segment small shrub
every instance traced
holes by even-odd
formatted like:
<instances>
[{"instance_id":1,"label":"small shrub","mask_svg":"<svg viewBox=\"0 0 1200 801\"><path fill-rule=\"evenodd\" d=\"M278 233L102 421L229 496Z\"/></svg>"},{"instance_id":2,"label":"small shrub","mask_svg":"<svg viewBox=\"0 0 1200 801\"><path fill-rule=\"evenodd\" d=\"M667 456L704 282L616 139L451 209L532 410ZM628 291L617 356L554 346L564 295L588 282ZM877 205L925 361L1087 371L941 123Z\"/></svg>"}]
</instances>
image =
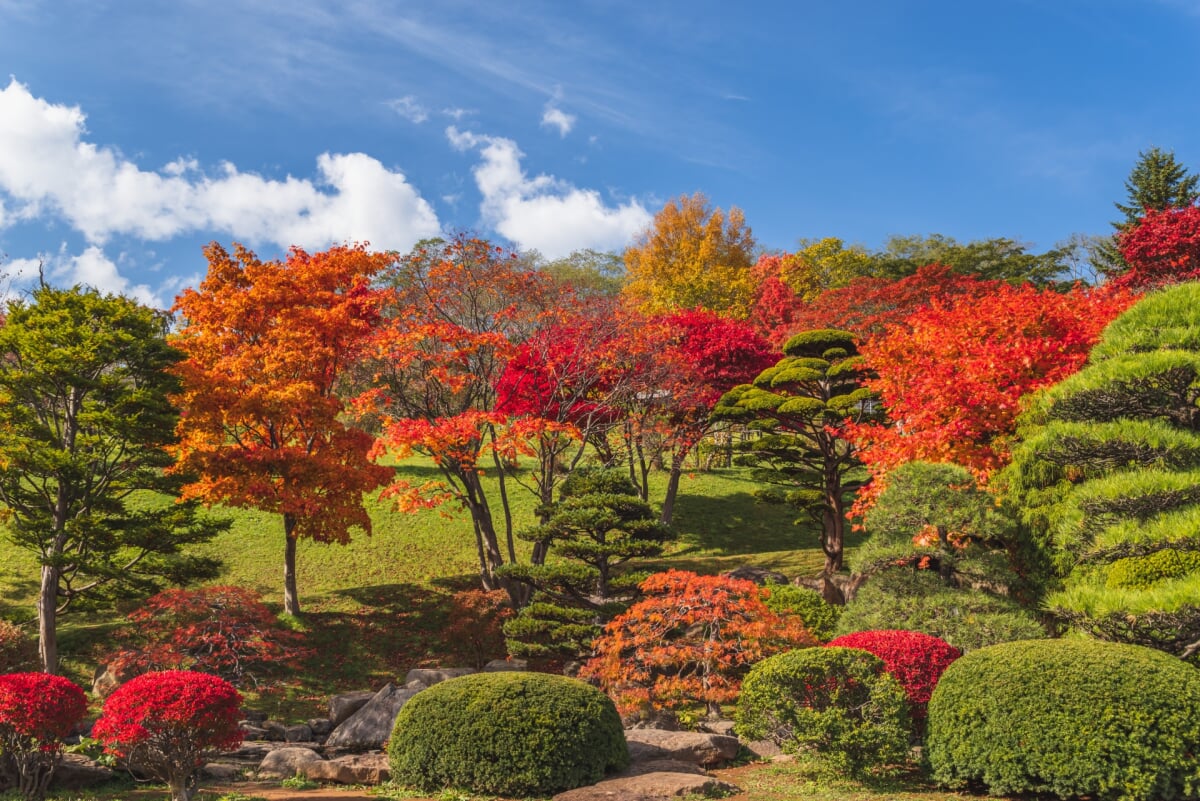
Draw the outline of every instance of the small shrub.
<instances>
[{"instance_id":1,"label":"small shrub","mask_svg":"<svg viewBox=\"0 0 1200 801\"><path fill-rule=\"evenodd\" d=\"M1146 556L1125 558L1114 561L1108 568L1106 584L1110 589L1122 588L1145 589L1158 582L1180 577L1200 569L1200 552L1179 550L1172 548L1167 548Z\"/></svg>"},{"instance_id":2,"label":"small shrub","mask_svg":"<svg viewBox=\"0 0 1200 801\"><path fill-rule=\"evenodd\" d=\"M862 649L882 659L887 670L904 688L910 704L910 712L915 720L925 719L929 699L941 675L950 664L962 655L961 651L937 637L920 632L897 630L878 630L844 635L829 642L827 646Z\"/></svg>"},{"instance_id":3,"label":"small shrub","mask_svg":"<svg viewBox=\"0 0 1200 801\"><path fill-rule=\"evenodd\" d=\"M106 751L128 762L130 766L166 782L170 788L172 801L189 801L195 790L200 768L213 751L235 748L241 744L243 733L239 726L241 696L230 683L214 675L189 671L164 671L143 674L122 685L105 702L102 715L93 728L93 736L104 743Z\"/></svg>"},{"instance_id":4,"label":"small shrub","mask_svg":"<svg viewBox=\"0 0 1200 801\"><path fill-rule=\"evenodd\" d=\"M935 571L895 569L874 576L845 607L835 629L840 634L869 630L900 629L923 632L938 637L965 652L1003 642L1046 637L1046 631L1033 615L1011 599L972 589L944 587Z\"/></svg>"},{"instance_id":5,"label":"small shrub","mask_svg":"<svg viewBox=\"0 0 1200 801\"><path fill-rule=\"evenodd\" d=\"M812 749L838 768L859 775L871 769L881 769L907 761L909 740L905 693L898 681L887 673L882 660L862 650L838 647L791 651L771 657L755 665L745 679L736 709L736 729L739 735L750 739L771 739L789 754Z\"/></svg>"},{"instance_id":6,"label":"small shrub","mask_svg":"<svg viewBox=\"0 0 1200 801\"><path fill-rule=\"evenodd\" d=\"M506 652L503 625L513 614L507 595L503 590L487 591L475 589L455 592L450 600L449 618L444 640L477 669L481 669L492 659L504 657Z\"/></svg>"},{"instance_id":7,"label":"small shrub","mask_svg":"<svg viewBox=\"0 0 1200 801\"><path fill-rule=\"evenodd\" d=\"M991 794L1052 793L1061 797L1088 796L1125 801L1165 800L1200 795L1200 672L1176 658L1148 648L1082 639L1009 642L968 654L948 667L930 700L926 751L935 780L953 787L981 781Z\"/></svg>"},{"instance_id":8,"label":"small shrub","mask_svg":"<svg viewBox=\"0 0 1200 801\"><path fill-rule=\"evenodd\" d=\"M823 642L834 636L834 630L841 612L841 607L835 606L827 602L820 593L810 588L784 584L767 584L766 589L769 593L765 599L766 606L779 616L794 616L801 619L805 627L814 637Z\"/></svg>"},{"instance_id":9,"label":"small shrub","mask_svg":"<svg viewBox=\"0 0 1200 801\"><path fill-rule=\"evenodd\" d=\"M192 590L174 589L156 594L128 616L131 626L119 636L129 644L108 658L109 669L118 674L135 674L151 671L184 670L212 673L238 686L248 680L256 683L263 673L290 666L312 653L302 646L303 634L287 629L261 601L261 594L249 589L231 586L215 586Z\"/></svg>"},{"instance_id":10,"label":"small shrub","mask_svg":"<svg viewBox=\"0 0 1200 801\"><path fill-rule=\"evenodd\" d=\"M318 782L314 781L299 773L284 779L280 783L281 787L292 790L309 790L314 789L320 786Z\"/></svg>"},{"instance_id":11,"label":"small shrub","mask_svg":"<svg viewBox=\"0 0 1200 801\"><path fill-rule=\"evenodd\" d=\"M61 759L64 738L70 735L86 713L87 699L82 689L63 677L42 673L14 673L0 676L0 775L26 799L41 799Z\"/></svg>"},{"instance_id":12,"label":"small shrub","mask_svg":"<svg viewBox=\"0 0 1200 801\"><path fill-rule=\"evenodd\" d=\"M761 599L759 588L753 582L718 576L704 576L674 570L650 576L641 586L646 597L606 626L605 634L594 643L597 656L586 664L581 676L598 680L623 714L630 717L701 706L711 715L719 714L721 704L735 701L749 666L768 655L817 643L798 620L776 616Z\"/></svg>"},{"instance_id":13,"label":"small shrub","mask_svg":"<svg viewBox=\"0 0 1200 801\"><path fill-rule=\"evenodd\" d=\"M611 701L595 688L568 677L531 673L476 674L442 682L413 697L400 711L387 751L393 779L431 793L445 787L506 796L546 796L599 781L607 771L623 769L630 761L620 719Z\"/></svg>"},{"instance_id":14,"label":"small shrub","mask_svg":"<svg viewBox=\"0 0 1200 801\"><path fill-rule=\"evenodd\" d=\"M24 630L9 621L0 619L0 674L17 672L34 668L37 655L37 649L36 642L26 634Z\"/></svg>"}]
</instances>

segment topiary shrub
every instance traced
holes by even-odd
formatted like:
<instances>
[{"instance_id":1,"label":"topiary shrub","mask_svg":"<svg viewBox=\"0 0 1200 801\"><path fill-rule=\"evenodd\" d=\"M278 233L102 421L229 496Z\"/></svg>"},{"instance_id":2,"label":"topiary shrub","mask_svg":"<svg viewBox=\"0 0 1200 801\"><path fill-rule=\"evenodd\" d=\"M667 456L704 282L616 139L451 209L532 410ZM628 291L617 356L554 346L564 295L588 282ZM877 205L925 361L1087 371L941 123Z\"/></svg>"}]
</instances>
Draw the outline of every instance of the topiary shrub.
<instances>
[{"instance_id":1,"label":"topiary shrub","mask_svg":"<svg viewBox=\"0 0 1200 801\"><path fill-rule=\"evenodd\" d=\"M910 712L915 720L925 719L929 699L941 675L948 666L962 655L961 651L937 637L920 632L897 630L875 630L844 635L829 642L828 647L857 648L873 654L882 660L889 674L896 678L904 688L910 705Z\"/></svg>"},{"instance_id":2,"label":"topiary shrub","mask_svg":"<svg viewBox=\"0 0 1200 801\"><path fill-rule=\"evenodd\" d=\"M598 782L607 771L627 767L629 756L620 719L611 700L597 689L578 680L548 674L502 673L470 675L437 684L413 697L400 711L387 749L393 780L429 792L453 787L478 793L520 797L543 796Z\"/></svg>"},{"instance_id":3,"label":"topiary shrub","mask_svg":"<svg viewBox=\"0 0 1200 801\"><path fill-rule=\"evenodd\" d=\"M899 682L887 672L882 659L859 649L829 647L790 651L764 660L755 665L744 680L736 711L736 732L748 739L771 739L789 754L813 749L837 768L858 775L872 769L882 769L907 760L909 737L905 693Z\"/></svg>"},{"instance_id":4,"label":"topiary shrub","mask_svg":"<svg viewBox=\"0 0 1200 801\"><path fill-rule=\"evenodd\" d=\"M952 787L981 781L991 794L1052 793L1064 798L1078 796L1137 801L1194 797L1200 792L1200 672L1176 658L1148 648L1083 639L1010 642L970 653L953 663L944 673L929 703L926 752L935 780Z\"/></svg>"},{"instance_id":5,"label":"topiary shrub","mask_svg":"<svg viewBox=\"0 0 1200 801\"><path fill-rule=\"evenodd\" d=\"M195 791L200 769L214 751L236 748L241 744L244 734L238 724L242 698L232 684L214 675L189 671L161 671L140 675L120 686L105 702L101 718L94 725L92 735L103 743L107 752L125 760L131 767L168 783L172 801L189 801Z\"/></svg>"},{"instance_id":6,"label":"topiary shrub","mask_svg":"<svg viewBox=\"0 0 1200 801\"><path fill-rule=\"evenodd\" d=\"M820 641L828 641L834 634L834 630L841 612L841 608L828 603L820 593L810 588L784 584L769 584L764 588L768 593L764 600L767 607L779 616L792 616L800 618L807 630Z\"/></svg>"},{"instance_id":7,"label":"topiary shrub","mask_svg":"<svg viewBox=\"0 0 1200 801\"><path fill-rule=\"evenodd\" d=\"M1106 586L1111 589L1123 588L1146 589L1159 582L1180 577L1200 570L1200 551L1184 551L1172 549L1163 549L1142 557L1132 557L1115 560L1109 567L1106 579Z\"/></svg>"},{"instance_id":8,"label":"topiary shrub","mask_svg":"<svg viewBox=\"0 0 1200 801\"><path fill-rule=\"evenodd\" d=\"M71 734L87 712L87 699L82 689L63 677L42 673L14 673L0 676L0 776L26 799L41 799L61 759L63 739Z\"/></svg>"}]
</instances>

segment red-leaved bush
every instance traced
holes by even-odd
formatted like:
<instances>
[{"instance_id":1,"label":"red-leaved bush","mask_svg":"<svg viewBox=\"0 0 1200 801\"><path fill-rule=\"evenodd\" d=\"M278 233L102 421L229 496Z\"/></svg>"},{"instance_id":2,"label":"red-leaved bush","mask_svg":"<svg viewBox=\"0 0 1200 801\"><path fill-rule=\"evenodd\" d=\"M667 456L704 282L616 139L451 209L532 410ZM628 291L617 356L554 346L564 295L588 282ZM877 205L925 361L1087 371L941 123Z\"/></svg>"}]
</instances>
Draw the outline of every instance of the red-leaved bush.
<instances>
[{"instance_id":1,"label":"red-leaved bush","mask_svg":"<svg viewBox=\"0 0 1200 801\"><path fill-rule=\"evenodd\" d=\"M71 734L86 712L87 700L82 689L63 677L42 673L13 673L0 676L0 775L26 799L40 799L61 759L63 738Z\"/></svg>"},{"instance_id":2,"label":"red-leaved bush","mask_svg":"<svg viewBox=\"0 0 1200 801\"><path fill-rule=\"evenodd\" d=\"M928 702L939 679L946 667L962 655L960 650L937 637L921 632L901 630L877 630L859 632L841 636L827 643L827 647L857 648L873 654L883 661L887 671L898 680L905 690L911 705L911 713L914 720L924 720Z\"/></svg>"},{"instance_id":3,"label":"red-leaved bush","mask_svg":"<svg viewBox=\"0 0 1200 801\"><path fill-rule=\"evenodd\" d=\"M165 670L192 670L215 674L238 686L248 680L257 684L260 678L273 669L291 666L312 652L302 646L303 635L285 628L262 602L260 594L250 589L232 586L215 586L193 590L173 589L156 594L128 616L132 626L120 635L127 646L108 657L109 669L119 676Z\"/></svg>"},{"instance_id":4,"label":"red-leaved bush","mask_svg":"<svg viewBox=\"0 0 1200 801\"><path fill-rule=\"evenodd\" d=\"M196 788L199 770L213 751L233 749L242 744L243 732L238 725L241 697L232 684L214 675L190 671L163 671L143 674L122 685L105 702L102 715L93 728L93 736L103 743L106 751L124 760L132 767L168 783L173 801L189 801Z\"/></svg>"},{"instance_id":5,"label":"red-leaved bush","mask_svg":"<svg viewBox=\"0 0 1200 801\"><path fill-rule=\"evenodd\" d=\"M646 597L609 623L593 645L597 655L584 666L581 676L597 679L623 716L649 715L655 711L677 711L702 706L712 715L720 711L720 705L737 699L743 677L754 662L784 650L815 645L816 641L797 618L778 616L765 605L760 588L752 582L718 576L701 576L685 571L672 570L650 576L639 586Z\"/></svg>"}]
</instances>

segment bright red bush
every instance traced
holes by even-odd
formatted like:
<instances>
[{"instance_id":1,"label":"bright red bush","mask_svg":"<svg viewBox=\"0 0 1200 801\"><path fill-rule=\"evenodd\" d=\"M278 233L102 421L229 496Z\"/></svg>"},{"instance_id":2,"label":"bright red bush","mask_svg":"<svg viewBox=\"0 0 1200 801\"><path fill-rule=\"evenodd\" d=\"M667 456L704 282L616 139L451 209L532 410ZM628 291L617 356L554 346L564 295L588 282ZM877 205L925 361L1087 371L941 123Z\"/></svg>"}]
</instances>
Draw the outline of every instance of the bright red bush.
<instances>
[{"instance_id":1,"label":"bright red bush","mask_svg":"<svg viewBox=\"0 0 1200 801\"><path fill-rule=\"evenodd\" d=\"M108 658L109 668L115 673L125 675L165 670L193 670L218 675L239 687L246 679L257 683L260 675L274 668L291 666L312 652L302 646L303 636L283 627L273 613L262 603L260 593L245 588L230 586L217 586L191 590L174 589L155 594L128 617L133 626L120 636L129 644Z\"/></svg>"},{"instance_id":2,"label":"bright red bush","mask_svg":"<svg viewBox=\"0 0 1200 801\"><path fill-rule=\"evenodd\" d=\"M798 619L779 617L764 604L761 589L752 582L717 576L701 576L685 571L672 570L650 576L640 586L646 597L609 623L593 645L597 655L584 666L581 676L597 679L624 716L648 714L653 710L677 711L703 705L710 714L738 697L742 678L755 661L789 649L817 644Z\"/></svg>"},{"instance_id":3,"label":"bright red bush","mask_svg":"<svg viewBox=\"0 0 1200 801\"><path fill-rule=\"evenodd\" d=\"M143 674L122 685L105 702L102 715L93 728L93 736L103 743L107 752L127 761L130 765L168 783L173 801L189 801L195 789L199 770L212 751L233 749L240 745L244 734L238 725L242 698L232 684L214 675L190 671L162 671Z\"/></svg>"},{"instance_id":4,"label":"bright red bush","mask_svg":"<svg viewBox=\"0 0 1200 801\"><path fill-rule=\"evenodd\" d=\"M828 643L827 647L857 648L873 654L883 661L887 671L899 681L906 691L914 719L924 719L928 702L939 679L946 667L962 655L961 651L937 637L922 632L899 630L878 630L853 633L836 638Z\"/></svg>"},{"instance_id":5,"label":"bright red bush","mask_svg":"<svg viewBox=\"0 0 1200 801\"><path fill-rule=\"evenodd\" d=\"M1139 223L1119 235L1120 250L1129 266L1129 270L1112 280L1115 285L1141 290L1197 279L1200 275L1200 207L1188 206L1161 210L1148 209Z\"/></svg>"},{"instance_id":6,"label":"bright red bush","mask_svg":"<svg viewBox=\"0 0 1200 801\"><path fill-rule=\"evenodd\" d=\"M61 757L62 739L71 734L86 712L87 700L82 689L63 677L42 673L13 673L0 676L0 774L26 798L36 799L42 796Z\"/></svg>"}]
</instances>

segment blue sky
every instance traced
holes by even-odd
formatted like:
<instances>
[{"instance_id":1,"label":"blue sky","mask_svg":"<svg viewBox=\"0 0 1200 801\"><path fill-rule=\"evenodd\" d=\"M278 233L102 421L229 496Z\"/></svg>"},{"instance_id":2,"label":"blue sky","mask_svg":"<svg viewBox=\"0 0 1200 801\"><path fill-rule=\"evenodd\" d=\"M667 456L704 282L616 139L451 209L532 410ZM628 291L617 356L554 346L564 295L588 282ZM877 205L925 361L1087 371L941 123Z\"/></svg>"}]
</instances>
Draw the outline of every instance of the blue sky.
<instances>
[{"instance_id":1,"label":"blue sky","mask_svg":"<svg viewBox=\"0 0 1200 801\"><path fill-rule=\"evenodd\" d=\"M420 238L464 227L557 257L579 247L620 250L669 198L701 190L719 207L740 206L763 247L789 250L799 238L834 236L876 248L889 234L943 233L964 240L1005 235L1044 250L1074 233L1106 233L1137 152L1157 144L1199 172L1200 0L1113 0L777 2L598 0L385 2L364 0L0 0L0 249L19 286L41 260L53 281L87 283L163 305L204 273L203 243L239 241L272 258L294 243L314 250L349 239L404 251Z\"/></svg>"}]
</instances>

